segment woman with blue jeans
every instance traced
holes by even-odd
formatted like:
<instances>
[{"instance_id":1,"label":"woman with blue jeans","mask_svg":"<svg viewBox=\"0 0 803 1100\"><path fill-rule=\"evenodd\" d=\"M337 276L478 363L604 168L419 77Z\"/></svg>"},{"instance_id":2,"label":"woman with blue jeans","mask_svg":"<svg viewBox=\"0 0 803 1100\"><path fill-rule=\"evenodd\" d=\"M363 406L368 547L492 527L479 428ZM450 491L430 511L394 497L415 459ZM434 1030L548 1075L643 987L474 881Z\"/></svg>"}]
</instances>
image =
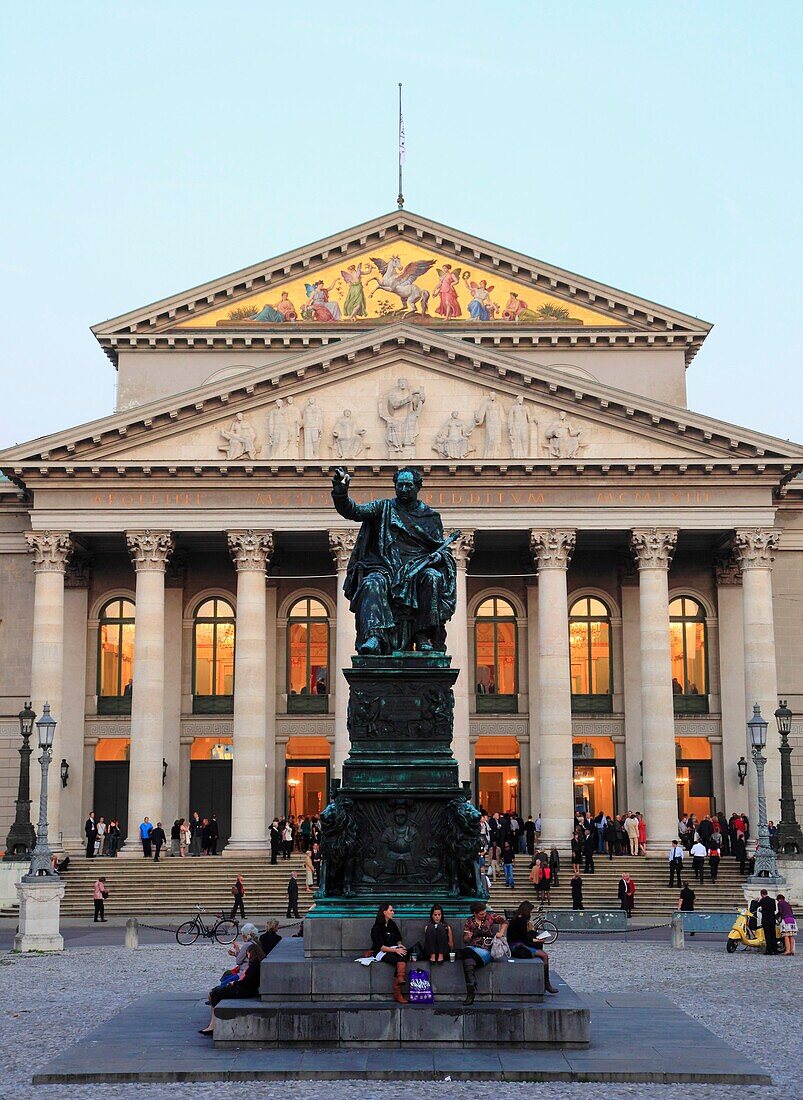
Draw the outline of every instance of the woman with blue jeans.
<instances>
[{"instance_id":1,"label":"woman with blue jeans","mask_svg":"<svg viewBox=\"0 0 803 1100\"><path fill-rule=\"evenodd\" d=\"M514 863L515 853L511 844L508 840L503 843L502 858L506 888L507 887L514 889Z\"/></svg>"},{"instance_id":2,"label":"woman with blue jeans","mask_svg":"<svg viewBox=\"0 0 803 1100\"><path fill-rule=\"evenodd\" d=\"M504 916L487 913L485 902L476 901L471 903L471 915L465 923L463 935L463 948L462 957L466 987L466 996L464 1004L469 1005L474 1002L476 991L476 969L490 964L492 960L490 949L495 937L504 938L507 925Z\"/></svg>"}]
</instances>

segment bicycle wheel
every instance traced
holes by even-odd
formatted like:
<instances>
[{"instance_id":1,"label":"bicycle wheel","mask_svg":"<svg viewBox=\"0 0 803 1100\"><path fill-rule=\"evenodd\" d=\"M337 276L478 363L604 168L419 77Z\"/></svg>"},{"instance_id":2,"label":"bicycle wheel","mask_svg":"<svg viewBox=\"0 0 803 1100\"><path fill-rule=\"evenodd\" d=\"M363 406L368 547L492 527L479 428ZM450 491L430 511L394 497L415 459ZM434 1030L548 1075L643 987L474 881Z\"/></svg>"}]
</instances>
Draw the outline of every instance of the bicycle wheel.
<instances>
[{"instance_id":1,"label":"bicycle wheel","mask_svg":"<svg viewBox=\"0 0 803 1100\"><path fill-rule=\"evenodd\" d=\"M551 920L543 920L539 922L535 935L538 941L546 945L551 945L557 940L559 933L557 926Z\"/></svg>"},{"instance_id":2,"label":"bicycle wheel","mask_svg":"<svg viewBox=\"0 0 803 1100\"><path fill-rule=\"evenodd\" d=\"M176 931L176 936L177 942L181 945L191 945L197 941L200 931L196 919L194 919L182 923Z\"/></svg>"},{"instance_id":3,"label":"bicycle wheel","mask_svg":"<svg viewBox=\"0 0 803 1100\"><path fill-rule=\"evenodd\" d=\"M239 930L239 925L236 920L222 919L215 924L214 933L217 942L224 945L232 943L236 937Z\"/></svg>"}]
</instances>

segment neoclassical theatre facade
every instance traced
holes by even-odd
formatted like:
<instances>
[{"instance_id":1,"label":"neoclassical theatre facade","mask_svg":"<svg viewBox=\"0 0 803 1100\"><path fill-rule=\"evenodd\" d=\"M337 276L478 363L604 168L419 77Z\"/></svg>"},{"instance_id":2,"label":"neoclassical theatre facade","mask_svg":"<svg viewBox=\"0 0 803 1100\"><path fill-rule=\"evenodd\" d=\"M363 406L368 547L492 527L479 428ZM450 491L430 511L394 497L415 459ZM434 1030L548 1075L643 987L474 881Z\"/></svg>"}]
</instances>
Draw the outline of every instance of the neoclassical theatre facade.
<instances>
[{"instance_id":1,"label":"neoclassical theatre facade","mask_svg":"<svg viewBox=\"0 0 803 1100\"><path fill-rule=\"evenodd\" d=\"M262 848L273 815L317 813L347 753L346 686L341 671L354 651L354 623L341 587L357 528L338 517L329 498L333 469L344 464L360 501L392 493L392 471L409 463L423 471L425 500L441 511L447 531L457 530L458 606L447 640L456 667L455 749L463 778L485 809L542 813L545 839L566 844L573 810L644 811L654 846L672 840L679 811L745 810L756 820L756 785L745 729L755 701L770 721L767 784L769 816L776 819L781 775L773 714L782 696L795 712L796 782L801 778L803 550L803 447L692 412L686 402L685 374L711 327L699 320L403 211L102 323L92 330L119 378L117 408L104 418L0 451L0 830L13 820L19 762L18 711L29 697L38 713L47 699L58 722L49 794L51 832L67 850L82 848L86 812L120 819L132 844L140 822L216 812L229 852ZM736 765L749 760L744 786Z\"/></svg>"}]
</instances>

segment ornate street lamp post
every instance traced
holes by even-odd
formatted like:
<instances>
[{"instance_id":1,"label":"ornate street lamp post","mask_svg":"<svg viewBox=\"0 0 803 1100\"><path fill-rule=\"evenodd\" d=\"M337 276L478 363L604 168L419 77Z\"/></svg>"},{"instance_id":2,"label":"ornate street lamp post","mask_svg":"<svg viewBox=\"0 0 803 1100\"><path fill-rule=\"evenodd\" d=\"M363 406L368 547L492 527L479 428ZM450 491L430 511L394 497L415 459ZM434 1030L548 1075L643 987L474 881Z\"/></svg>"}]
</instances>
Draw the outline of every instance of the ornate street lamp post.
<instances>
[{"instance_id":1,"label":"ornate street lamp post","mask_svg":"<svg viewBox=\"0 0 803 1100\"><path fill-rule=\"evenodd\" d=\"M779 750L781 757L781 819L778 826L778 852L783 855L803 855L803 834L796 818L791 771L791 758L792 748L789 744L788 738L791 731L793 715L785 700L781 700L779 708L774 712L781 740Z\"/></svg>"},{"instance_id":2,"label":"ornate street lamp post","mask_svg":"<svg viewBox=\"0 0 803 1100\"><path fill-rule=\"evenodd\" d=\"M35 845L36 837L30 818L30 758L32 751L29 742L36 714L31 707L30 702L26 702L23 710L19 713L20 731L22 738L22 746L19 750L21 761L18 794L16 805L15 819L7 837L4 861L10 862L14 861L27 862L30 858Z\"/></svg>"},{"instance_id":3,"label":"ornate street lamp post","mask_svg":"<svg viewBox=\"0 0 803 1100\"><path fill-rule=\"evenodd\" d=\"M754 872L748 881L752 883L763 883L779 880L775 854L770 846L764 777L766 759L763 755L763 750L766 744L768 722L762 718L759 703L754 703L753 716L747 724L753 759L757 772L759 821L758 826L758 847L755 858Z\"/></svg>"},{"instance_id":4,"label":"ornate street lamp post","mask_svg":"<svg viewBox=\"0 0 803 1100\"><path fill-rule=\"evenodd\" d=\"M52 869L52 854L48 841L47 802L48 797L47 784L48 771L52 758L52 751L56 722L51 716L49 703L45 702L41 718L36 723L39 739L39 745L42 752L39 760L42 771L39 815L36 844L31 857L30 871L23 877L22 882L35 881L43 877L54 877L59 880L58 874Z\"/></svg>"}]
</instances>

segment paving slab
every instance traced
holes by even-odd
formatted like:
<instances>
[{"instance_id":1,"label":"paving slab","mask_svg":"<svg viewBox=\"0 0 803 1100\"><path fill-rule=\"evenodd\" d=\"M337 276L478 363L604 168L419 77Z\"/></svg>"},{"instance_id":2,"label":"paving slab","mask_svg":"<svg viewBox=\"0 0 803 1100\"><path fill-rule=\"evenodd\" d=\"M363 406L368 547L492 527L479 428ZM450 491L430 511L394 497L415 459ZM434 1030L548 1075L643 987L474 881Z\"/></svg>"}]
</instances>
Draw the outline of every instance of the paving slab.
<instances>
[{"instance_id":1,"label":"paving slab","mask_svg":"<svg viewBox=\"0 0 803 1100\"><path fill-rule=\"evenodd\" d=\"M291 1050L281 1048L250 1050L235 1046L223 1051L196 1032L208 1019L202 997L189 994L152 995L136 1001L45 1065L33 1078L35 1084L154 1083L251 1080L442 1080L445 1075L455 1080L627 1082L638 1083L772 1084L769 1074L677 1008L667 999L634 991L626 996L628 1013L610 1013L605 996L577 997L591 1007L591 1045L584 1050L456 1050L430 1049L417 1043L410 1048L334 1050L330 1048ZM632 1051L632 1020L647 1021L658 1011L665 1039L659 1042L653 1034L637 1051ZM694 1045L687 1051L665 1038L681 1033L694 1036ZM164 1043L164 1020L170 1020L170 1043ZM415 1005L400 1010L405 1015L417 1012Z\"/></svg>"}]
</instances>

